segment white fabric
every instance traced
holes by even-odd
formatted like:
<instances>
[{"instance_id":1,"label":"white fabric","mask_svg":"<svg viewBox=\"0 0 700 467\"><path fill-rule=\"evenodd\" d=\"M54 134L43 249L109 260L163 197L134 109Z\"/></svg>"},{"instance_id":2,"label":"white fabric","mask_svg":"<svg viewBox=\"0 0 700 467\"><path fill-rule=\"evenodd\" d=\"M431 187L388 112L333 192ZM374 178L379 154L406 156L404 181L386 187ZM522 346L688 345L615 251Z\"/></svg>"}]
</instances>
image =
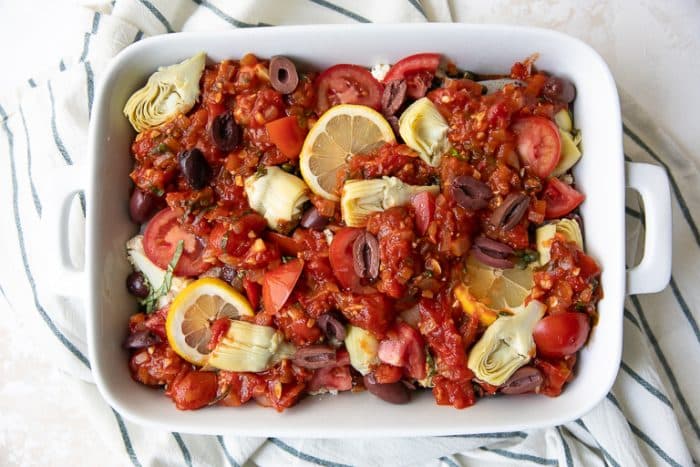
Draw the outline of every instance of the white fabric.
<instances>
[{"instance_id":1,"label":"white fabric","mask_svg":"<svg viewBox=\"0 0 700 467\"><path fill-rule=\"evenodd\" d=\"M240 0L232 3L219 0L119 0L112 3L95 2L84 7L85 30L76 33L75 50L64 51L65 71L36 77L23 88L0 99L0 224L7 227L0 232L5 267L0 270L0 290L19 321L38 313L49 332L41 335L53 341L62 366L75 377L70 382L94 415L94 427L117 456L136 465L242 465L248 462L263 465L488 465L531 464L585 466L692 465L700 456L700 433L696 417L700 410L700 389L696 379L700 340L697 324L700 301L699 281L700 239L697 228L700 200L697 148L694 154L684 151L659 123L650 117L622 90L626 155L632 159L664 165L673 179L674 264L672 285L659 294L633 297L626 302L623 365L612 391L604 401L580 419L562 426L524 432L436 438L377 440L346 439L340 440L267 439L184 435L154 431L126 422L102 400L91 381L86 354L84 312L80 304L52 296L50 283L58 279L43 277L45 255L41 233L42 200L51 194L34 178L37 171L81 162L85 157L87 129L94 86L109 59L135 39L172 31L202 31L263 24L338 23L360 21L385 22L472 20L489 16L493 9L513 2L384 1L318 0ZM629 262L638 256L636 241L643 227L637 219L640 208L632 203L628 218ZM75 252L81 252L83 212L77 200L73 207L72 239ZM590 0L582 10L569 12L574 21L577 14L606 14Z\"/></svg>"}]
</instances>

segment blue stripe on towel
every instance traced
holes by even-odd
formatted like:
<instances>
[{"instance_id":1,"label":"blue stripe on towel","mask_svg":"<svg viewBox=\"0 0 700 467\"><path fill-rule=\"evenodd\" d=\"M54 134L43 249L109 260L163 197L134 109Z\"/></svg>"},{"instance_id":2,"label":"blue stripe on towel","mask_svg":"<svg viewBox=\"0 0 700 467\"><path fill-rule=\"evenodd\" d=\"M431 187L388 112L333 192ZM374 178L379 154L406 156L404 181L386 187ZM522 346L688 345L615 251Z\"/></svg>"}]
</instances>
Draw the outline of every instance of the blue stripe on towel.
<instances>
[{"instance_id":1,"label":"blue stripe on towel","mask_svg":"<svg viewBox=\"0 0 700 467\"><path fill-rule=\"evenodd\" d=\"M49 94L50 100L51 114L51 118L50 122L54 141L61 155L65 161L69 165L73 165L73 162L63 142L58 133L56 121L55 102L53 92L50 81L47 83Z\"/></svg>"},{"instance_id":2,"label":"blue stripe on towel","mask_svg":"<svg viewBox=\"0 0 700 467\"><path fill-rule=\"evenodd\" d=\"M188 467L192 467L192 461L190 453L183 440L180 434L175 432L171 432L178 445L182 453L185 462Z\"/></svg>"},{"instance_id":3,"label":"blue stripe on towel","mask_svg":"<svg viewBox=\"0 0 700 467\"><path fill-rule=\"evenodd\" d=\"M671 276L670 283L671 289L675 298L684 314L686 318L690 324L694 332L697 341L700 343L700 330L698 329L698 325L693 315L675 280L673 276Z\"/></svg>"},{"instance_id":4,"label":"blue stripe on towel","mask_svg":"<svg viewBox=\"0 0 700 467\"><path fill-rule=\"evenodd\" d=\"M334 11L342 15L362 23L370 23L371 21L359 15L337 5L325 0L309 0L313 3L326 8Z\"/></svg>"},{"instance_id":5,"label":"blue stripe on towel","mask_svg":"<svg viewBox=\"0 0 700 467\"><path fill-rule=\"evenodd\" d=\"M159 21L165 28L166 32L170 33L175 32L167 19L150 1L146 0L139 0L141 4L143 4Z\"/></svg>"},{"instance_id":6,"label":"blue stripe on towel","mask_svg":"<svg viewBox=\"0 0 700 467\"><path fill-rule=\"evenodd\" d=\"M217 434L216 438L222 449L229 464L233 467L240 467L240 465L233 457L229 452L225 445L224 441L223 436Z\"/></svg>"},{"instance_id":7,"label":"blue stripe on towel","mask_svg":"<svg viewBox=\"0 0 700 467\"><path fill-rule=\"evenodd\" d=\"M604 447L600 443L597 438L593 435L585 424L580 418L574 421L592 436L591 437L596 443L603 454L604 458L614 467L621 467L620 465Z\"/></svg>"},{"instance_id":8,"label":"blue stripe on towel","mask_svg":"<svg viewBox=\"0 0 700 467\"><path fill-rule=\"evenodd\" d=\"M658 389L652 386L649 382L644 379L623 361L621 361L621 368L631 377L645 389L659 400L670 408L672 408L671 402L665 394L664 394Z\"/></svg>"},{"instance_id":9,"label":"blue stripe on towel","mask_svg":"<svg viewBox=\"0 0 700 467\"><path fill-rule=\"evenodd\" d=\"M320 465L324 467L351 467L350 465L337 463L322 459L305 453L298 450L276 438L267 438L271 443L289 454L302 460Z\"/></svg>"},{"instance_id":10,"label":"blue stripe on towel","mask_svg":"<svg viewBox=\"0 0 700 467\"><path fill-rule=\"evenodd\" d=\"M126 449L128 455L134 466L141 467L141 464L138 459L133 448L126 426L122 418L113 408L112 411L117 421L120 433Z\"/></svg>"},{"instance_id":11,"label":"blue stripe on towel","mask_svg":"<svg viewBox=\"0 0 700 467\"><path fill-rule=\"evenodd\" d=\"M40 218L42 214L42 207L40 199L33 179L32 170L32 162L31 145L27 126L23 110L20 105L19 111L24 131L27 148L28 179L29 179L31 191L35 209Z\"/></svg>"},{"instance_id":12,"label":"blue stripe on towel","mask_svg":"<svg viewBox=\"0 0 700 467\"><path fill-rule=\"evenodd\" d=\"M554 459L545 458L533 455L521 453L517 453L498 448L488 448L483 446L478 449L487 452L491 452L510 459L522 461L527 461L535 463L542 465L558 465L558 461Z\"/></svg>"}]
</instances>

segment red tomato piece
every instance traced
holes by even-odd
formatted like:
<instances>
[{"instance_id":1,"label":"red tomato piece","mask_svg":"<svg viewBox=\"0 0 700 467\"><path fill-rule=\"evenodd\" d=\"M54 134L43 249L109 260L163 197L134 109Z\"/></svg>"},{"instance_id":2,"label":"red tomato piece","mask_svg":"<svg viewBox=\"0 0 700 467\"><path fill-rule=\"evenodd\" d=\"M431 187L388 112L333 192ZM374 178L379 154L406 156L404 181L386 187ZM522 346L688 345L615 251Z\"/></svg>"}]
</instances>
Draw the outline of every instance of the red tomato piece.
<instances>
[{"instance_id":1,"label":"red tomato piece","mask_svg":"<svg viewBox=\"0 0 700 467\"><path fill-rule=\"evenodd\" d=\"M254 311L257 309L260 303L261 287L257 282L252 281L246 277L242 280L242 284L249 302Z\"/></svg>"},{"instance_id":2,"label":"red tomato piece","mask_svg":"<svg viewBox=\"0 0 700 467\"><path fill-rule=\"evenodd\" d=\"M357 65L341 64L330 67L317 78L317 110L320 115L333 105L344 104L356 104L368 106L377 110L381 107L382 86L367 69Z\"/></svg>"},{"instance_id":3,"label":"red tomato piece","mask_svg":"<svg viewBox=\"0 0 700 467\"><path fill-rule=\"evenodd\" d=\"M211 338L208 347L212 351L218 344L223 336L227 333L229 329L231 324L231 320L226 317L216 319L210 326Z\"/></svg>"},{"instance_id":4,"label":"red tomato piece","mask_svg":"<svg viewBox=\"0 0 700 467\"><path fill-rule=\"evenodd\" d=\"M270 122L265 125L270 141L286 156L290 158L296 158L299 154L303 145L307 131L299 126L298 120L296 116L288 116Z\"/></svg>"},{"instance_id":5,"label":"red tomato piece","mask_svg":"<svg viewBox=\"0 0 700 467\"><path fill-rule=\"evenodd\" d=\"M567 214L576 208L585 200L585 196L567 184L556 178L553 178L548 181L544 191L543 197L547 204L545 213L545 217L548 219L561 217Z\"/></svg>"},{"instance_id":6,"label":"red tomato piece","mask_svg":"<svg viewBox=\"0 0 700 467\"><path fill-rule=\"evenodd\" d=\"M406 368L408 375L415 379L420 380L426 377L426 366L425 343L419 332L405 323L397 323L396 326L388 331L386 339L380 342L378 350L378 356L380 360L393 366Z\"/></svg>"},{"instance_id":7,"label":"red tomato piece","mask_svg":"<svg viewBox=\"0 0 700 467\"><path fill-rule=\"evenodd\" d=\"M350 371L349 366L337 366L335 367L327 367L316 370L312 378L309 382L307 388L307 392L316 392L324 389L329 390L346 391L352 389L352 377Z\"/></svg>"},{"instance_id":8,"label":"red tomato piece","mask_svg":"<svg viewBox=\"0 0 700 467\"><path fill-rule=\"evenodd\" d=\"M415 221L418 232L421 236L425 235L434 216L435 210L435 198L430 192L421 192L411 198L411 206L413 207L415 214Z\"/></svg>"},{"instance_id":9,"label":"red tomato piece","mask_svg":"<svg viewBox=\"0 0 700 467\"><path fill-rule=\"evenodd\" d=\"M589 318L586 314L577 312L560 312L562 313L551 314L539 321L535 327L533 334L537 350L537 355L548 357L559 358L576 353L585 343L590 331L590 325Z\"/></svg>"},{"instance_id":10,"label":"red tomato piece","mask_svg":"<svg viewBox=\"0 0 700 467\"><path fill-rule=\"evenodd\" d=\"M176 213L169 208L165 208L156 214L149 223L144 233L143 245L146 256L155 264L162 269L166 269L173 257L179 241L182 240L184 245L182 254L174 270L174 274L180 276L197 276L210 268L211 264L204 261L203 256L204 246L201 240L193 234L186 231L181 227Z\"/></svg>"},{"instance_id":11,"label":"red tomato piece","mask_svg":"<svg viewBox=\"0 0 700 467\"><path fill-rule=\"evenodd\" d=\"M283 307L293 290L301 274L304 264L302 260L294 259L264 274L262 290L263 300L263 304L266 311L275 313Z\"/></svg>"},{"instance_id":12,"label":"red tomato piece","mask_svg":"<svg viewBox=\"0 0 700 467\"><path fill-rule=\"evenodd\" d=\"M400 79L406 80L407 86L407 95L412 98L417 99L423 97L430 85L441 60L441 55L434 53L419 53L404 58L393 65L382 81L386 83L393 80Z\"/></svg>"},{"instance_id":13,"label":"red tomato piece","mask_svg":"<svg viewBox=\"0 0 700 467\"><path fill-rule=\"evenodd\" d=\"M334 236L329 249L329 259L334 274L342 286L347 289L354 289L360 285L360 278L355 272L353 261L353 244L356 239L361 233L361 229L347 227L339 230Z\"/></svg>"},{"instance_id":14,"label":"red tomato piece","mask_svg":"<svg viewBox=\"0 0 700 467\"><path fill-rule=\"evenodd\" d=\"M217 373L200 371L192 371L180 378L177 378L168 392L169 392L177 408L181 410L193 410L201 408L207 405L215 399L217 394Z\"/></svg>"},{"instance_id":15,"label":"red tomato piece","mask_svg":"<svg viewBox=\"0 0 700 467\"><path fill-rule=\"evenodd\" d=\"M272 242L277 244L281 252L286 255L296 257L301 250L301 246L296 240L291 237L285 235L270 231L265 233L265 240Z\"/></svg>"},{"instance_id":16,"label":"red tomato piece","mask_svg":"<svg viewBox=\"0 0 700 467\"><path fill-rule=\"evenodd\" d=\"M542 372L544 379L540 389L541 393L554 398L560 394L565 383L571 379L573 375L572 370L576 362L576 356L573 355L562 359L551 362L540 358L535 359L535 366Z\"/></svg>"},{"instance_id":17,"label":"red tomato piece","mask_svg":"<svg viewBox=\"0 0 700 467\"><path fill-rule=\"evenodd\" d=\"M543 179L547 178L557 165L560 159L560 153L561 143L558 129L554 122L546 118L538 116L532 116L517 119L511 127L516 136L516 148L522 163L534 174Z\"/></svg>"}]
</instances>

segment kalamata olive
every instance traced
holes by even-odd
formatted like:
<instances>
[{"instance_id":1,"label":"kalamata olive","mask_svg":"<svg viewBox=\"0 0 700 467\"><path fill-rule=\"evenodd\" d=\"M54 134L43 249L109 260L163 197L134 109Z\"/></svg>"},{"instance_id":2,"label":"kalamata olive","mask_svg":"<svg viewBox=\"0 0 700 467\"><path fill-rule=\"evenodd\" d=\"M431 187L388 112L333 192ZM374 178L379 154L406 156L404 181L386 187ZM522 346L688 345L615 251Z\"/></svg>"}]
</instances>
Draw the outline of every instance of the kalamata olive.
<instances>
[{"instance_id":1,"label":"kalamata olive","mask_svg":"<svg viewBox=\"0 0 700 467\"><path fill-rule=\"evenodd\" d=\"M407 85L405 80L400 79L390 81L386 84L382 95L381 102L382 111L385 116L390 116L395 114L402 106L406 96Z\"/></svg>"},{"instance_id":2,"label":"kalamata olive","mask_svg":"<svg viewBox=\"0 0 700 467\"><path fill-rule=\"evenodd\" d=\"M456 203L466 209L475 210L482 209L488 205L488 201L493 195L491 189L484 183L466 175L455 177L452 184L451 191Z\"/></svg>"},{"instance_id":3,"label":"kalamata olive","mask_svg":"<svg viewBox=\"0 0 700 467\"><path fill-rule=\"evenodd\" d=\"M232 112L227 111L214 118L210 128L211 137L216 147L221 151L226 153L230 152L239 147L242 141L242 130L235 121Z\"/></svg>"},{"instance_id":4,"label":"kalamata olive","mask_svg":"<svg viewBox=\"0 0 700 467\"><path fill-rule=\"evenodd\" d=\"M149 330L143 330L132 333L128 336L123 343L123 348L128 349L138 349L158 344L162 341L160 337Z\"/></svg>"},{"instance_id":5,"label":"kalamata olive","mask_svg":"<svg viewBox=\"0 0 700 467\"><path fill-rule=\"evenodd\" d=\"M500 389L501 393L513 395L516 394L521 394L535 391L543 382L543 377L541 373L537 368L530 366L526 366L517 370Z\"/></svg>"},{"instance_id":6,"label":"kalamata olive","mask_svg":"<svg viewBox=\"0 0 700 467\"><path fill-rule=\"evenodd\" d=\"M236 269L228 265L224 265L221 269L219 276L221 279L230 284L238 277Z\"/></svg>"},{"instance_id":7,"label":"kalamata olive","mask_svg":"<svg viewBox=\"0 0 700 467\"><path fill-rule=\"evenodd\" d=\"M576 90L574 85L568 79L552 76L546 81L542 91L542 95L551 101L556 101L568 104L574 100L576 95Z\"/></svg>"},{"instance_id":8,"label":"kalamata olive","mask_svg":"<svg viewBox=\"0 0 700 467\"><path fill-rule=\"evenodd\" d=\"M293 92L297 87L299 80L298 74L294 63L289 59L283 56L276 56L271 58L269 67L270 81L273 88L283 94L288 94Z\"/></svg>"},{"instance_id":9,"label":"kalamata olive","mask_svg":"<svg viewBox=\"0 0 700 467\"><path fill-rule=\"evenodd\" d=\"M389 123L392 128L393 129L396 140L399 143L403 143L403 140L400 134L400 130L399 119L395 115L391 115L386 117L387 122Z\"/></svg>"},{"instance_id":10,"label":"kalamata olive","mask_svg":"<svg viewBox=\"0 0 700 467\"><path fill-rule=\"evenodd\" d=\"M179 162L182 173L188 184L195 190L200 190L207 186L212 177L212 170L202 151L197 148L193 148L179 153Z\"/></svg>"},{"instance_id":11,"label":"kalamata olive","mask_svg":"<svg viewBox=\"0 0 700 467\"><path fill-rule=\"evenodd\" d=\"M379 266L380 258L379 245L375 236L368 232L364 231L358 236L353 244L353 265L355 272L359 277L372 280L377 279L379 272Z\"/></svg>"},{"instance_id":12,"label":"kalamata olive","mask_svg":"<svg viewBox=\"0 0 700 467\"><path fill-rule=\"evenodd\" d=\"M310 345L312 346L302 347L297 350L292 358L292 362L299 367L311 369L318 369L336 365L336 352L333 348L323 345Z\"/></svg>"},{"instance_id":13,"label":"kalamata olive","mask_svg":"<svg viewBox=\"0 0 700 467\"><path fill-rule=\"evenodd\" d=\"M490 223L497 228L508 231L515 227L520 221L527 211L530 200L528 196L521 193L510 193L501 204L494 211L490 219Z\"/></svg>"},{"instance_id":14,"label":"kalamata olive","mask_svg":"<svg viewBox=\"0 0 700 467\"><path fill-rule=\"evenodd\" d=\"M313 206L306 210L301 219L300 225L305 228L315 230L321 230L326 226L328 222L327 218L323 217L316 208L317 207Z\"/></svg>"},{"instance_id":15,"label":"kalamata olive","mask_svg":"<svg viewBox=\"0 0 700 467\"><path fill-rule=\"evenodd\" d=\"M129 209L130 219L137 224L144 224L149 220L158 209L159 202L159 198L152 193L143 191L135 187L130 198Z\"/></svg>"},{"instance_id":16,"label":"kalamata olive","mask_svg":"<svg viewBox=\"0 0 700 467\"><path fill-rule=\"evenodd\" d=\"M369 373L363 377L364 384L368 391L377 397L387 402L394 404L404 404L410 402L410 391L403 383L399 382L382 384L377 382L373 373Z\"/></svg>"},{"instance_id":17,"label":"kalamata olive","mask_svg":"<svg viewBox=\"0 0 700 467\"><path fill-rule=\"evenodd\" d=\"M146 298L149 294L149 285L144 276L141 272L137 271L133 271L127 278L126 282L126 286L129 292L133 295L139 298Z\"/></svg>"},{"instance_id":18,"label":"kalamata olive","mask_svg":"<svg viewBox=\"0 0 700 467\"><path fill-rule=\"evenodd\" d=\"M513 260L509 259L515 251L510 246L488 238L482 235L475 239L471 252L476 259L487 265L495 268L508 269L514 266Z\"/></svg>"},{"instance_id":19,"label":"kalamata olive","mask_svg":"<svg viewBox=\"0 0 700 467\"><path fill-rule=\"evenodd\" d=\"M332 339L336 339L340 341L344 340L346 336L346 329L342 322L331 312L320 315L317 320L318 325L324 332L327 337Z\"/></svg>"}]
</instances>

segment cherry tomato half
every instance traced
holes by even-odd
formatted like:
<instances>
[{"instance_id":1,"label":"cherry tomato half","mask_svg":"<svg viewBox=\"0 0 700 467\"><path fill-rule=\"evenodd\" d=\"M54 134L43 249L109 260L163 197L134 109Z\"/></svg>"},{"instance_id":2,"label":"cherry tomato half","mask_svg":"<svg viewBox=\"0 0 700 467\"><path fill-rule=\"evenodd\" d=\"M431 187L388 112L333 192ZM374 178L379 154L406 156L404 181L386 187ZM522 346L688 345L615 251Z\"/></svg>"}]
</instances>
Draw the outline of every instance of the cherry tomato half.
<instances>
[{"instance_id":1,"label":"cherry tomato half","mask_svg":"<svg viewBox=\"0 0 700 467\"><path fill-rule=\"evenodd\" d=\"M196 276L206 271L211 265L203 260L204 247L200 239L193 234L185 231L180 225L177 214L169 208L165 208L156 214L149 223L144 233L143 245L146 256L155 264L162 269L166 269L173 257L179 241L183 241L184 247L180 258L173 273L178 276Z\"/></svg>"},{"instance_id":2,"label":"cherry tomato half","mask_svg":"<svg viewBox=\"0 0 700 467\"><path fill-rule=\"evenodd\" d=\"M548 219L561 217L567 214L577 207L585 200L585 196L567 184L556 178L553 178L548 181L544 191L543 198L547 204L545 213L545 217Z\"/></svg>"},{"instance_id":3,"label":"cherry tomato half","mask_svg":"<svg viewBox=\"0 0 700 467\"><path fill-rule=\"evenodd\" d=\"M516 148L522 163L534 174L543 179L547 178L557 165L560 159L561 142L557 126L549 119L538 116L532 116L517 119L511 127L516 136Z\"/></svg>"},{"instance_id":4,"label":"cherry tomato half","mask_svg":"<svg viewBox=\"0 0 700 467\"><path fill-rule=\"evenodd\" d=\"M330 67L317 78L317 110L319 114L324 112L332 106L340 104L356 104L368 106L377 110L381 107L382 86L367 69L356 65L341 64Z\"/></svg>"},{"instance_id":5,"label":"cherry tomato half","mask_svg":"<svg viewBox=\"0 0 700 467\"><path fill-rule=\"evenodd\" d=\"M536 345L538 355L547 357L558 358L573 354L579 350L585 343L590 330L590 323L587 315L579 312L564 312L553 314L547 316L537 323L534 330L533 335Z\"/></svg>"},{"instance_id":6,"label":"cherry tomato half","mask_svg":"<svg viewBox=\"0 0 700 467\"><path fill-rule=\"evenodd\" d=\"M283 307L293 290L302 272L304 263L299 259L294 259L264 274L262 290L263 302L266 311L275 313Z\"/></svg>"},{"instance_id":7,"label":"cherry tomato half","mask_svg":"<svg viewBox=\"0 0 700 467\"><path fill-rule=\"evenodd\" d=\"M288 116L270 122L265 125L269 137L272 143L286 156L290 158L296 158L299 154L303 145L306 134L306 130L300 127L296 116Z\"/></svg>"},{"instance_id":8,"label":"cherry tomato half","mask_svg":"<svg viewBox=\"0 0 700 467\"><path fill-rule=\"evenodd\" d=\"M421 335L418 331L407 324L400 322L387 332L387 338L381 341L378 348L378 356L381 361L397 367L402 367L406 369L409 376L418 380L425 378L426 374L426 364L425 343Z\"/></svg>"},{"instance_id":9,"label":"cherry tomato half","mask_svg":"<svg viewBox=\"0 0 700 467\"><path fill-rule=\"evenodd\" d=\"M441 55L434 53L421 53L406 57L394 64L384 78L383 82L387 82L398 79L405 79L407 86L407 95L412 98L417 99L423 97L430 86L441 59Z\"/></svg>"},{"instance_id":10,"label":"cherry tomato half","mask_svg":"<svg viewBox=\"0 0 700 467\"><path fill-rule=\"evenodd\" d=\"M435 213L435 198L430 192L421 192L411 198L411 205L415 212L415 221L418 232L422 237L426 233Z\"/></svg>"},{"instance_id":11,"label":"cherry tomato half","mask_svg":"<svg viewBox=\"0 0 700 467\"><path fill-rule=\"evenodd\" d=\"M332 270L342 287L349 289L353 289L359 286L360 282L360 278L355 272L353 261L353 244L356 239L361 233L361 229L347 227L336 232L329 248L329 258Z\"/></svg>"}]
</instances>

